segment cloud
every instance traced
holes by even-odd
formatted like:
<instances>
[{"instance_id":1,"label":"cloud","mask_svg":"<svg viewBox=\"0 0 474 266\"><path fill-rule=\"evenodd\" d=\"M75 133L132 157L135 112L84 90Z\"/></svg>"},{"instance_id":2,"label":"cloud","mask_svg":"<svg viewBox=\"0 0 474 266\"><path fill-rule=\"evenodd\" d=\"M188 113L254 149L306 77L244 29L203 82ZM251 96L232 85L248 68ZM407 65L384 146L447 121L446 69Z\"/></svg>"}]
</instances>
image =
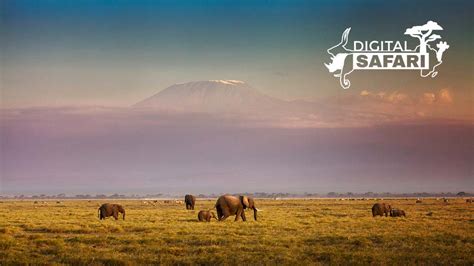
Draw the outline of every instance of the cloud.
<instances>
[{"instance_id":1,"label":"cloud","mask_svg":"<svg viewBox=\"0 0 474 266\"><path fill-rule=\"evenodd\" d=\"M427 104L449 104L453 103L453 98L452 94L449 89L442 89L437 92L426 92L420 95L410 96L408 94L397 92L399 91L389 92L382 91L376 92L371 92L367 90L362 90L358 96L372 99L378 101L396 104L414 104L418 103Z\"/></svg>"},{"instance_id":2,"label":"cloud","mask_svg":"<svg viewBox=\"0 0 474 266\"><path fill-rule=\"evenodd\" d=\"M464 113L456 113L453 103L453 97L449 89L443 89L436 92L428 92L417 95L411 95L397 91L392 92L364 90L357 94L350 94L346 93L341 96L322 99L316 102L300 101L278 101L269 109L263 109L258 112L237 113L201 112L177 112L170 110L163 110L124 108L92 107L73 107L6 109L0 109L0 121L6 129L17 132L27 130L33 131L39 134L52 135L66 134L88 136L103 134L111 127L124 128L131 127L135 128L162 127L181 127L185 125L196 127L207 127L217 125L227 127L252 128L321 128L362 127L401 123L433 120L456 121L456 123L473 123L473 117Z\"/></svg>"},{"instance_id":3,"label":"cloud","mask_svg":"<svg viewBox=\"0 0 474 266\"><path fill-rule=\"evenodd\" d=\"M371 98L373 99L395 104L402 103L407 103L411 102L411 101L410 97L406 94L396 91L389 93L381 91L382 92L375 92L373 93L367 90L362 90L359 96Z\"/></svg>"},{"instance_id":4,"label":"cloud","mask_svg":"<svg viewBox=\"0 0 474 266\"><path fill-rule=\"evenodd\" d=\"M434 104L436 101L436 95L433 93L425 93L421 96L420 101L421 103L426 104Z\"/></svg>"},{"instance_id":5,"label":"cloud","mask_svg":"<svg viewBox=\"0 0 474 266\"><path fill-rule=\"evenodd\" d=\"M374 125L390 123L411 123L415 122L424 123L432 120L459 123L457 122L472 124L474 120L472 111L464 105L454 105L455 97L450 89L445 88L438 90L432 90L420 93L414 92L409 93L397 91L379 91L363 90L357 94L339 96L339 99L333 100L333 105L338 104L343 104L348 113L359 116L360 125L364 125L363 121L368 122L369 117L373 117L370 124Z\"/></svg>"},{"instance_id":6,"label":"cloud","mask_svg":"<svg viewBox=\"0 0 474 266\"><path fill-rule=\"evenodd\" d=\"M351 190L384 190L388 188L401 191L415 190L410 182L422 184L426 190L453 184L466 187L472 186L471 145L458 139L469 141L474 127L438 125L404 125L360 126L401 120L405 116L397 116L394 111L364 110L351 106L346 109L339 105L340 110L331 105L320 109L319 113L306 116L290 116L277 120L235 117L220 118L201 114L164 114L126 109L102 111L70 109L50 110L40 109L11 113L8 120L0 122L3 155L2 168L2 188L4 193L32 191L32 193L49 192L114 193L122 191L129 193L147 191L180 193L184 191L223 192L282 190L295 190L302 191L322 189L321 183L328 192L335 188ZM242 181L236 186L235 177ZM385 101L384 105L398 106ZM341 127L326 128L337 125Z\"/></svg>"},{"instance_id":7,"label":"cloud","mask_svg":"<svg viewBox=\"0 0 474 266\"><path fill-rule=\"evenodd\" d=\"M423 94L420 98L419 102L423 104L429 104L427 105L436 104L445 105L449 105L453 103L453 97L449 89L441 89L440 91L436 92L428 92Z\"/></svg>"},{"instance_id":8,"label":"cloud","mask_svg":"<svg viewBox=\"0 0 474 266\"><path fill-rule=\"evenodd\" d=\"M445 104L449 104L453 103L453 98L450 91L447 89L443 89L441 90L440 91L438 95L439 101L439 102Z\"/></svg>"}]
</instances>

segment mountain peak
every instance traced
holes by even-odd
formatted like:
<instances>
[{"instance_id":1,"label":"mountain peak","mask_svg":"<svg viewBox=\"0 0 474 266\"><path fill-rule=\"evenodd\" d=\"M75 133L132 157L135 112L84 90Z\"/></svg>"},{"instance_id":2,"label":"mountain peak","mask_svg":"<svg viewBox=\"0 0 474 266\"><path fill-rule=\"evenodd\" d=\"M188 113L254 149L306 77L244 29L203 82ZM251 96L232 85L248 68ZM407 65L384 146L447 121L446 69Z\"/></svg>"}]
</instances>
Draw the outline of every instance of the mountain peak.
<instances>
[{"instance_id":1,"label":"mountain peak","mask_svg":"<svg viewBox=\"0 0 474 266\"><path fill-rule=\"evenodd\" d=\"M255 112L260 109L273 109L280 100L272 98L261 93L243 81L235 80L209 80L205 81L196 81L178 84L173 85L144 100L137 103L133 107L184 111L187 112L209 112L213 113L232 112Z\"/></svg>"},{"instance_id":2,"label":"mountain peak","mask_svg":"<svg viewBox=\"0 0 474 266\"><path fill-rule=\"evenodd\" d=\"M237 80L209 80L210 82L214 82L230 85L245 84L245 82Z\"/></svg>"}]
</instances>

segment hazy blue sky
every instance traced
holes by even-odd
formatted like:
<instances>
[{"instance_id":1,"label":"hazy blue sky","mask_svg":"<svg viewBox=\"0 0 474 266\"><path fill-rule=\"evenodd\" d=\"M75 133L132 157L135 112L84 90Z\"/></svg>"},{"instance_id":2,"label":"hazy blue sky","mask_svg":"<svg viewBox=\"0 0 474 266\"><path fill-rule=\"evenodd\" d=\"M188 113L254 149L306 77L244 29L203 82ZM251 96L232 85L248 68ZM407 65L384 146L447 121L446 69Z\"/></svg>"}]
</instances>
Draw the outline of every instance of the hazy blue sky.
<instances>
[{"instance_id":1,"label":"hazy blue sky","mask_svg":"<svg viewBox=\"0 0 474 266\"><path fill-rule=\"evenodd\" d=\"M472 1L330 1L76 1L3 0L1 4L2 102L4 106L58 105L71 104L130 105L174 83L212 79L236 79L248 82L269 95L287 99L315 99L332 95L358 93L363 89L411 91L430 91L448 87L464 97L470 90L472 83L472 69L474 58L472 54ZM425 23L434 19L446 29L440 33L450 46L436 81L421 78L414 72L358 72L351 75L353 85L350 92L343 92L322 63L329 61L326 49L337 43L343 30L352 26L351 39L412 39L403 35L405 28Z\"/></svg>"},{"instance_id":2,"label":"hazy blue sky","mask_svg":"<svg viewBox=\"0 0 474 266\"><path fill-rule=\"evenodd\" d=\"M0 0L0 193L131 193L154 192L191 193L258 191L281 192L378 191L404 192L425 191L474 191L473 84L473 1L314 1L218 1L180 0L174 1ZM426 23L430 19L445 27L439 34L450 44L436 78L421 78L417 71L356 71L350 74L352 87L344 91L323 64L331 61L326 50L339 42L343 30L352 26L349 40L406 40L416 44L412 37L402 35L406 28ZM223 80L227 79L244 81L266 94L285 100L302 99L311 101L288 102L275 100L275 112L263 117L256 115L249 117L231 116L143 112L128 107L175 83L199 80ZM296 115L288 108L305 110Z\"/></svg>"}]
</instances>

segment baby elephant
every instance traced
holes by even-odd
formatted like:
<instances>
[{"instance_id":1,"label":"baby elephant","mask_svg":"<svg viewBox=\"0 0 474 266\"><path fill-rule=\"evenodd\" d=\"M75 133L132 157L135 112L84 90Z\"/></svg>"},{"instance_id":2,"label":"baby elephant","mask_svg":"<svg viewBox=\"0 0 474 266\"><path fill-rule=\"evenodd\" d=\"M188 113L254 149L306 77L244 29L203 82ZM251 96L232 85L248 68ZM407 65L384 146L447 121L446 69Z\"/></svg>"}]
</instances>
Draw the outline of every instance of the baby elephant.
<instances>
[{"instance_id":1,"label":"baby elephant","mask_svg":"<svg viewBox=\"0 0 474 266\"><path fill-rule=\"evenodd\" d=\"M202 222L205 221L210 222L211 218L213 218L217 220L217 218L214 213L215 212L202 210L198 212L198 220Z\"/></svg>"},{"instance_id":2,"label":"baby elephant","mask_svg":"<svg viewBox=\"0 0 474 266\"><path fill-rule=\"evenodd\" d=\"M400 216L406 217L405 212L402 210L396 209L392 209L390 212L390 216L393 217L402 217Z\"/></svg>"},{"instance_id":3,"label":"baby elephant","mask_svg":"<svg viewBox=\"0 0 474 266\"><path fill-rule=\"evenodd\" d=\"M121 205L117 204L112 204L106 203L102 205L101 205L98 210L99 214L99 219L101 220L106 218L110 216L112 216L116 219L114 220L118 220L118 213L122 213L123 215L123 221L125 218L125 211L123 207Z\"/></svg>"}]
</instances>

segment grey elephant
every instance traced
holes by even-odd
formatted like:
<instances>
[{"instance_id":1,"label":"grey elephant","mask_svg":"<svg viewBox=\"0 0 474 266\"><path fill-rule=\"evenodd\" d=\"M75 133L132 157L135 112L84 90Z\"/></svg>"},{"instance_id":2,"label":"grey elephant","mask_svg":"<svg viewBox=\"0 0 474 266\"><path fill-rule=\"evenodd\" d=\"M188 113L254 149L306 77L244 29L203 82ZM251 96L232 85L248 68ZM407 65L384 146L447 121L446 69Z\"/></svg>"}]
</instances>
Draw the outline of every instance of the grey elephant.
<instances>
[{"instance_id":1,"label":"grey elephant","mask_svg":"<svg viewBox=\"0 0 474 266\"><path fill-rule=\"evenodd\" d=\"M385 203L377 203L373 205L372 209L372 213L373 217L377 216L378 215L382 216L384 215L387 217L390 213L391 209L392 209L390 205Z\"/></svg>"},{"instance_id":2,"label":"grey elephant","mask_svg":"<svg viewBox=\"0 0 474 266\"><path fill-rule=\"evenodd\" d=\"M210 222L211 218L213 218L217 220L217 218L214 212L206 210L200 210L198 214L198 220L202 222L207 221L205 222Z\"/></svg>"},{"instance_id":3,"label":"grey elephant","mask_svg":"<svg viewBox=\"0 0 474 266\"><path fill-rule=\"evenodd\" d=\"M243 221L246 221L245 213L245 209L249 209L253 210L254 214L254 219L257 220L257 213L258 209L255 207L255 203L253 198L245 196L238 196L238 197L230 195L224 195L219 197L215 205L217 213L218 218L219 222L224 220L231 215L235 215L235 221L238 221L239 217L241 217Z\"/></svg>"},{"instance_id":4,"label":"grey elephant","mask_svg":"<svg viewBox=\"0 0 474 266\"><path fill-rule=\"evenodd\" d=\"M184 201L186 205L186 209L189 210L194 210L195 203L196 199L195 196L188 194L186 196L185 194L185 199Z\"/></svg>"},{"instance_id":5,"label":"grey elephant","mask_svg":"<svg viewBox=\"0 0 474 266\"><path fill-rule=\"evenodd\" d=\"M106 203L102 205L101 205L98 210L98 215L100 220L104 219L110 216L112 216L116 219L114 220L118 220L118 213L122 213L123 215L123 220L125 220L125 212L124 207L118 204L112 204Z\"/></svg>"}]
</instances>

